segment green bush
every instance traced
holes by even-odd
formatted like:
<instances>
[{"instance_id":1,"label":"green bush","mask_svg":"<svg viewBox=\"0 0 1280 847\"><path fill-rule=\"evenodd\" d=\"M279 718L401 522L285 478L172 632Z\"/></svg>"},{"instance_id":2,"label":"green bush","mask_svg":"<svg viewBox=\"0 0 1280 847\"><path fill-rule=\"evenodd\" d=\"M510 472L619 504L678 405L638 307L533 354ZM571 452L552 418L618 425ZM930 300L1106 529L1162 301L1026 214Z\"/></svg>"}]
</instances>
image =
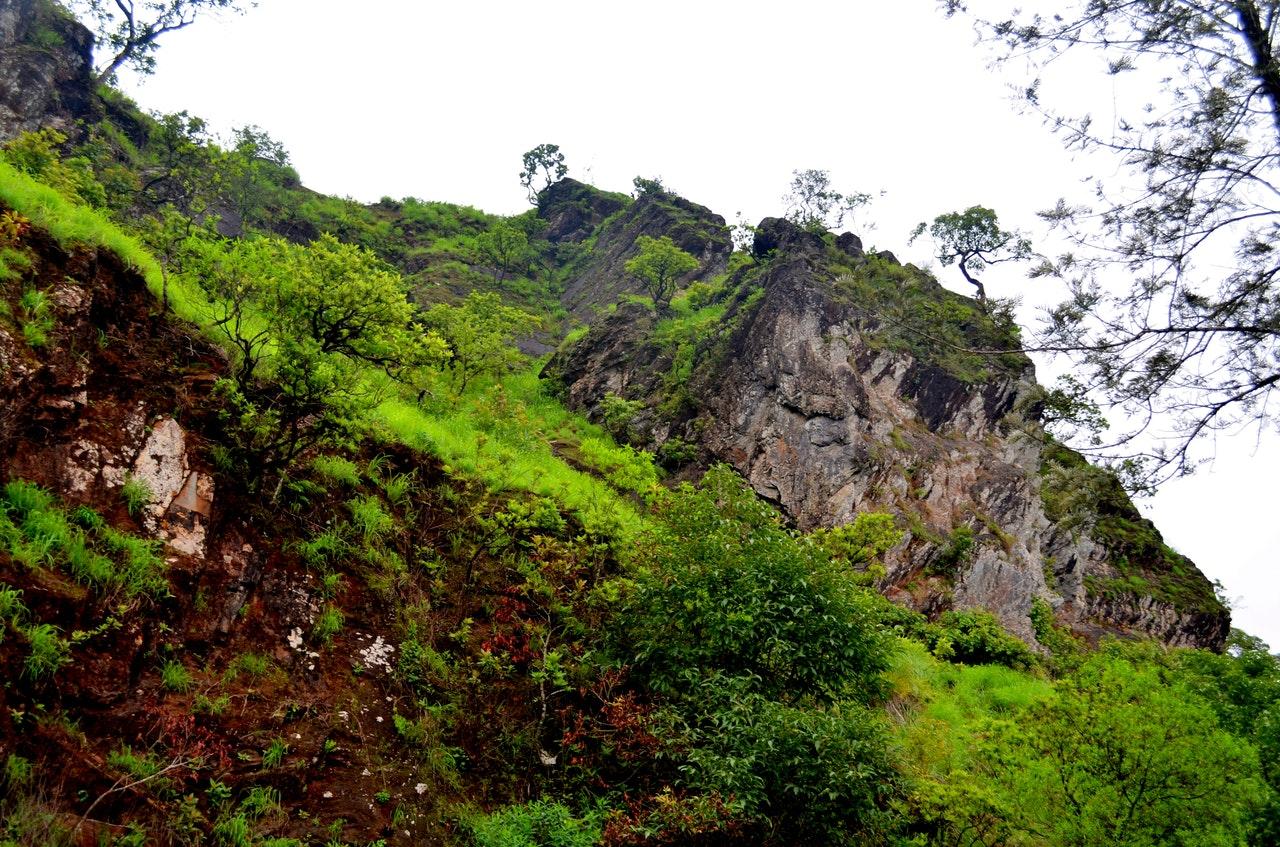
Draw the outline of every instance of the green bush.
<instances>
[{"instance_id":1,"label":"green bush","mask_svg":"<svg viewBox=\"0 0 1280 847\"><path fill-rule=\"evenodd\" d=\"M677 743L690 745L684 781L698 791L732 798L732 806L749 819L765 819L785 844L844 844L856 832L869 844L877 833L883 838L895 823L885 807L898 791L898 773L889 754L887 728L882 716L858 703L839 703L820 708L786 705L755 694L746 680L710 679L699 689L701 716Z\"/></svg>"},{"instance_id":2,"label":"green bush","mask_svg":"<svg viewBox=\"0 0 1280 847\"><path fill-rule=\"evenodd\" d=\"M998 664L1017 669L1029 668L1035 664L1035 655L1023 641L1007 633L991 613L981 610L963 610L943 612L937 624L927 627L927 642L932 652L940 658L967 664Z\"/></svg>"},{"instance_id":3,"label":"green bush","mask_svg":"<svg viewBox=\"0 0 1280 847\"><path fill-rule=\"evenodd\" d=\"M820 547L801 542L781 524L780 517L725 466L710 470L698 489L686 484L657 498L656 513L663 526L661 541L646 551L646 565L621 614L624 656L654 691L692 696L702 678L719 673L753 680L753 688L768 697L793 700L811 696L827 702L853 693L869 697L880 689L880 673L887 667L890 645L876 621L876 605Z\"/></svg>"}]
</instances>

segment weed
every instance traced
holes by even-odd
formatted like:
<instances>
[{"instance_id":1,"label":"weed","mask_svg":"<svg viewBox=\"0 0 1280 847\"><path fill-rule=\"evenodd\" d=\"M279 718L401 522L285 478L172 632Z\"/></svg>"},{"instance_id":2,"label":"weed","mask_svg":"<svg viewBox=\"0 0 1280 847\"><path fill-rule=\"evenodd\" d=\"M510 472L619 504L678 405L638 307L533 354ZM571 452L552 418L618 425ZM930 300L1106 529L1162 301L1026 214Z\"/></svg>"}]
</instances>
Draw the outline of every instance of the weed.
<instances>
[{"instance_id":1,"label":"weed","mask_svg":"<svg viewBox=\"0 0 1280 847\"><path fill-rule=\"evenodd\" d=\"M34 289L27 289L20 298L19 304L24 314L22 329L25 341L31 348L40 348L48 345L48 337L54 326L54 319L49 313L49 300L44 292Z\"/></svg>"},{"instance_id":2,"label":"weed","mask_svg":"<svg viewBox=\"0 0 1280 847\"><path fill-rule=\"evenodd\" d=\"M242 674L256 680L269 674L274 668L272 661L267 657L259 654L245 653L235 657L228 666L224 674L224 680L228 682L234 681Z\"/></svg>"},{"instance_id":3,"label":"weed","mask_svg":"<svg viewBox=\"0 0 1280 847\"><path fill-rule=\"evenodd\" d=\"M366 542L375 541L390 531L394 526L394 520L382 507L381 503L374 497L366 496L348 501L348 507L352 513L353 521Z\"/></svg>"},{"instance_id":4,"label":"weed","mask_svg":"<svg viewBox=\"0 0 1280 847\"><path fill-rule=\"evenodd\" d=\"M137 779L147 779L153 777L161 771L163 765L151 754L147 753L137 754L127 744L109 754L107 761L109 765Z\"/></svg>"},{"instance_id":5,"label":"weed","mask_svg":"<svg viewBox=\"0 0 1280 847\"><path fill-rule=\"evenodd\" d=\"M241 813L219 821L214 827L212 833L216 843L224 847L250 847L253 835L253 830L249 821Z\"/></svg>"},{"instance_id":6,"label":"weed","mask_svg":"<svg viewBox=\"0 0 1280 847\"><path fill-rule=\"evenodd\" d=\"M3 769L0 773L0 783L12 790L30 783L34 775L34 766L29 760L17 754L10 753L6 758Z\"/></svg>"},{"instance_id":7,"label":"weed","mask_svg":"<svg viewBox=\"0 0 1280 847\"><path fill-rule=\"evenodd\" d=\"M168 691L178 693L186 693L194 683L193 676L180 661L170 660L165 662L161 670L161 680L163 688Z\"/></svg>"},{"instance_id":8,"label":"weed","mask_svg":"<svg viewBox=\"0 0 1280 847\"><path fill-rule=\"evenodd\" d=\"M271 741L266 749L262 752L261 764L264 769L273 769L279 767L282 763L289 748L287 743L284 739L276 738Z\"/></svg>"},{"instance_id":9,"label":"weed","mask_svg":"<svg viewBox=\"0 0 1280 847\"><path fill-rule=\"evenodd\" d=\"M345 617L338 607L331 605L325 608L317 618L313 626L312 635L322 643L327 644L341 631L345 622Z\"/></svg>"},{"instance_id":10,"label":"weed","mask_svg":"<svg viewBox=\"0 0 1280 847\"><path fill-rule=\"evenodd\" d=\"M223 714L230 705L230 695L222 694L215 698L211 698L204 694L197 694L194 699L192 708L194 714L204 714L215 717Z\"/></svg>"},{"instance_id":11,"label":"weed","mask_svg":"<svg viewBox=\"0 0 1280 847\"><path fill-rule=\"evenodd\" d=\"M254 786L240 803L240 812L250 818L256 819L281 811L281 796L278 790L267 787Z\"/></svg>"},{"instance_id":12,"label":"weed","mask_svg":"<svg viewBox=\"0 0 1280 847\"><path fill-rule=\"evenodd\" d=\"M0 582L0 641L3 641L5 630L3 623L7 621L12 622L16 625L28 612L22 601L22 591Z\"/></svg>"},{"instance_id":13,"label":"weed","mask_svg":"<svg viewBox=\"0 0 1280 847\"><path fill-rule=\"evenodd\" d=\"M24 663L24 675L33 680L52 675L70 660L69 653L70 648L68 643L58 635L58 630L47 622L29 626L23 632L29 644L30 652Z\"/></svg>"},{"instance_id":14,"label":"weed","mask_svg":"<svg viewBox=\"0 0 1280 847\"><path fill-rule=\"evenodd\" d=\"M155 498L155 494L144 480L135 477L131 474L126 474L124 483L121 489L121 495L125 503L129 516L135 516L153 502Z\"/></svg>"},{"instance_id":15,"label":"weed","mask_svg":"<svg viewBox=\"0 0 1280 847\"><path fill-rule=\"evenodd\" d=\"M356 464L344 458L337 456L317 456L312 463L312 468L314 472L328 481L341 484L353 488L359 487L361 480L360 470Z\"/></svg>"},{"instance_id":16,"label":"weed","mask_svg":"<svg viewBox=\"0 0 1280 847\"><path fill-rule=\"evenodd\" d=\"M382 481L382 488L389 502L398 508L404 506L413 490L416 482L416 475L412 472L389 476Z\"/></svg>"}]
</instances>

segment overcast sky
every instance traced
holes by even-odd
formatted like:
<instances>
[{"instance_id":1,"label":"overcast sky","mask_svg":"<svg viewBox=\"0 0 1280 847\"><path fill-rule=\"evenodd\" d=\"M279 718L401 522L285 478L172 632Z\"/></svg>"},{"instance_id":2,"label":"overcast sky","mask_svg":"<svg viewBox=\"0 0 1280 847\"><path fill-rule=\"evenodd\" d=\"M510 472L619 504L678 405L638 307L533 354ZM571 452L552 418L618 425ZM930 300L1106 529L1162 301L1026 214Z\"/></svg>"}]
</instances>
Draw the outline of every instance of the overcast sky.
<instances>
[{"instance_id":1,"label":"overcast sky","mask_svg":"<svg viewBox=\"0 0 1280 847\"><path fill-rule=\"evenodd\" d=\"M792 169L827 168L838 190L884 193L864 214L863 241L925 266L928 246L905 244L914 223L979 203L996 209L1003 223L1036 233L1035 212L1063 196L1081 196L1081 178L1114 170L1114 163L1074 161L1036 119L1017 114L1010 100L1011 77L990 70L966 23L944 19L931 0L766 3L760 2L481 2L433 3L416 0L265 0L244 15L205 20L165 39L155 76L142 82L126 75L121 83L145 109L198 113L219 130L257 123L286 145L307 186L369 202L385 196L453 201L504 214L528 208L518 177L521 153L542 142L559 143L574 177L626 192L634 175L660 176L668 187L734 221L740 211L751 223L780 211ZM1225 585L1238 626L1280 647L1280 495L1280 436L1220 438L1215 462L1193 478L1169 483L1155 499L1139 503L1173 545ZM1051 282L1029 281L1015 268L983 278L992 296L1024 295L1028 317L1059 294ZM1100 117L1125 95L1082 64L1070 88L1042 93L1089 104ZM942 282L970 294L953 269L937 268ZM1041 362L1042 375L1062 366Z\"/></svg>"}]
</instances>

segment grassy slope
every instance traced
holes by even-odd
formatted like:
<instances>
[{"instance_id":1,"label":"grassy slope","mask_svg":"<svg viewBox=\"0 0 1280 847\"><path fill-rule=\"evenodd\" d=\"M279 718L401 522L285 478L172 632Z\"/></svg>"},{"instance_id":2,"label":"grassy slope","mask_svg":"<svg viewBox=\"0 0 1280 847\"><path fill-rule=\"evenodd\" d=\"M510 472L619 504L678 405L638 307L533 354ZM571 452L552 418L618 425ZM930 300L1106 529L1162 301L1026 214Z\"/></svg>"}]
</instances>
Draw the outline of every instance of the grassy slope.
<instances>
[{"instance_id":1,"label":"grassy slope","mask_svg":"<svg viewBox=\"0 0 1280 847\"><path fill-rule=\"evenodd\" d=\"M643 527L644 521L618 490L639 493L657 476L646 479L643 471L619 475L615 469L637 465L634 452L614 446L604 432L540 393L533 371L509 378L502 384L510 405L503 412L506 420L523 415L527 426L501 427L501 421L486 420L484 405L493 395L475 391L455 403L441 402L422 407L407 399L392 396L377 407L373 417L406 445L433 452L457 472L478 477L490 490L521 492L553 498L578 517L588 529L621 534L624 539ZM151 291L160 298L165 282L160 266L140 242L109 221L104 214L73 202L0 160L0 200L65 245L79 244L111 250L144 276ZM196 284L179 277L169 277L167 294L174 313L209 332L213 306ZM566 440L596 462L586 462L617 483L615 488L594 475L577 470L555 456L550 441L554 439ZM378 381L371 369L368 379Z\"/></svg>"}]
</instances>

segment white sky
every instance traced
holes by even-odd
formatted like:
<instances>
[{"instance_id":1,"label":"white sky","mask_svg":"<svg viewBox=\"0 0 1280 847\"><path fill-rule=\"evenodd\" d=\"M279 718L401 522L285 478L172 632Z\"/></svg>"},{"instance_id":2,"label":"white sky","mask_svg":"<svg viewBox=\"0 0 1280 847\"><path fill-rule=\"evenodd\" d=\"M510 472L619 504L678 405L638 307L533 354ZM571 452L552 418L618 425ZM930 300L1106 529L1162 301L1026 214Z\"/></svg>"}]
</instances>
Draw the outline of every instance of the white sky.
<instances>
[{"instance_id":1,"label":"white sky","mask_svg":"<svg viewBox=\"0 0 1280 847\"><path fill-rule=\"evenodd\" d=\"M218 130L258 123L286 145L307 186L369 202L385 195L451 201L505 214L528 208L517 178L522 152L542 142L559 143L574 176L612 190L629 191L633 175L661 176L669 188L734 220L740 210L751 222L779 213L793 168L827 168L838 190L888 192L865 213L864 241L922 266L930 261L926 244L905 245L914 223L978 203L996 209L1003 223L1036 232L1034 212L1081 190L1080 180L1091 172L1070 157L1036 119L1017 115L1008 97L1010 79L990 70L966 23L944 19L931 0L762 3L652 0L642 4L587 2L416 2L412 0L265 0L244 15L205 20L168 37L160 50L157 76L141 82L126 75L122 84L144 108L200 114ZM1140 503L1171 543L1226 586L1236 625L1280 648L1280 496L1280 438L1267 432L1258 448L1252 434L1219 440L1215 463L1190 479L1172 482L1153 500ZM1019 270L1002 268L983 277L992 296L1025 295L1028 306L1055 302L1059 293L1048 281L1028 281ZM937 269L944 284L970 294L953 269Z\"/></svg>"}]
</instances>

